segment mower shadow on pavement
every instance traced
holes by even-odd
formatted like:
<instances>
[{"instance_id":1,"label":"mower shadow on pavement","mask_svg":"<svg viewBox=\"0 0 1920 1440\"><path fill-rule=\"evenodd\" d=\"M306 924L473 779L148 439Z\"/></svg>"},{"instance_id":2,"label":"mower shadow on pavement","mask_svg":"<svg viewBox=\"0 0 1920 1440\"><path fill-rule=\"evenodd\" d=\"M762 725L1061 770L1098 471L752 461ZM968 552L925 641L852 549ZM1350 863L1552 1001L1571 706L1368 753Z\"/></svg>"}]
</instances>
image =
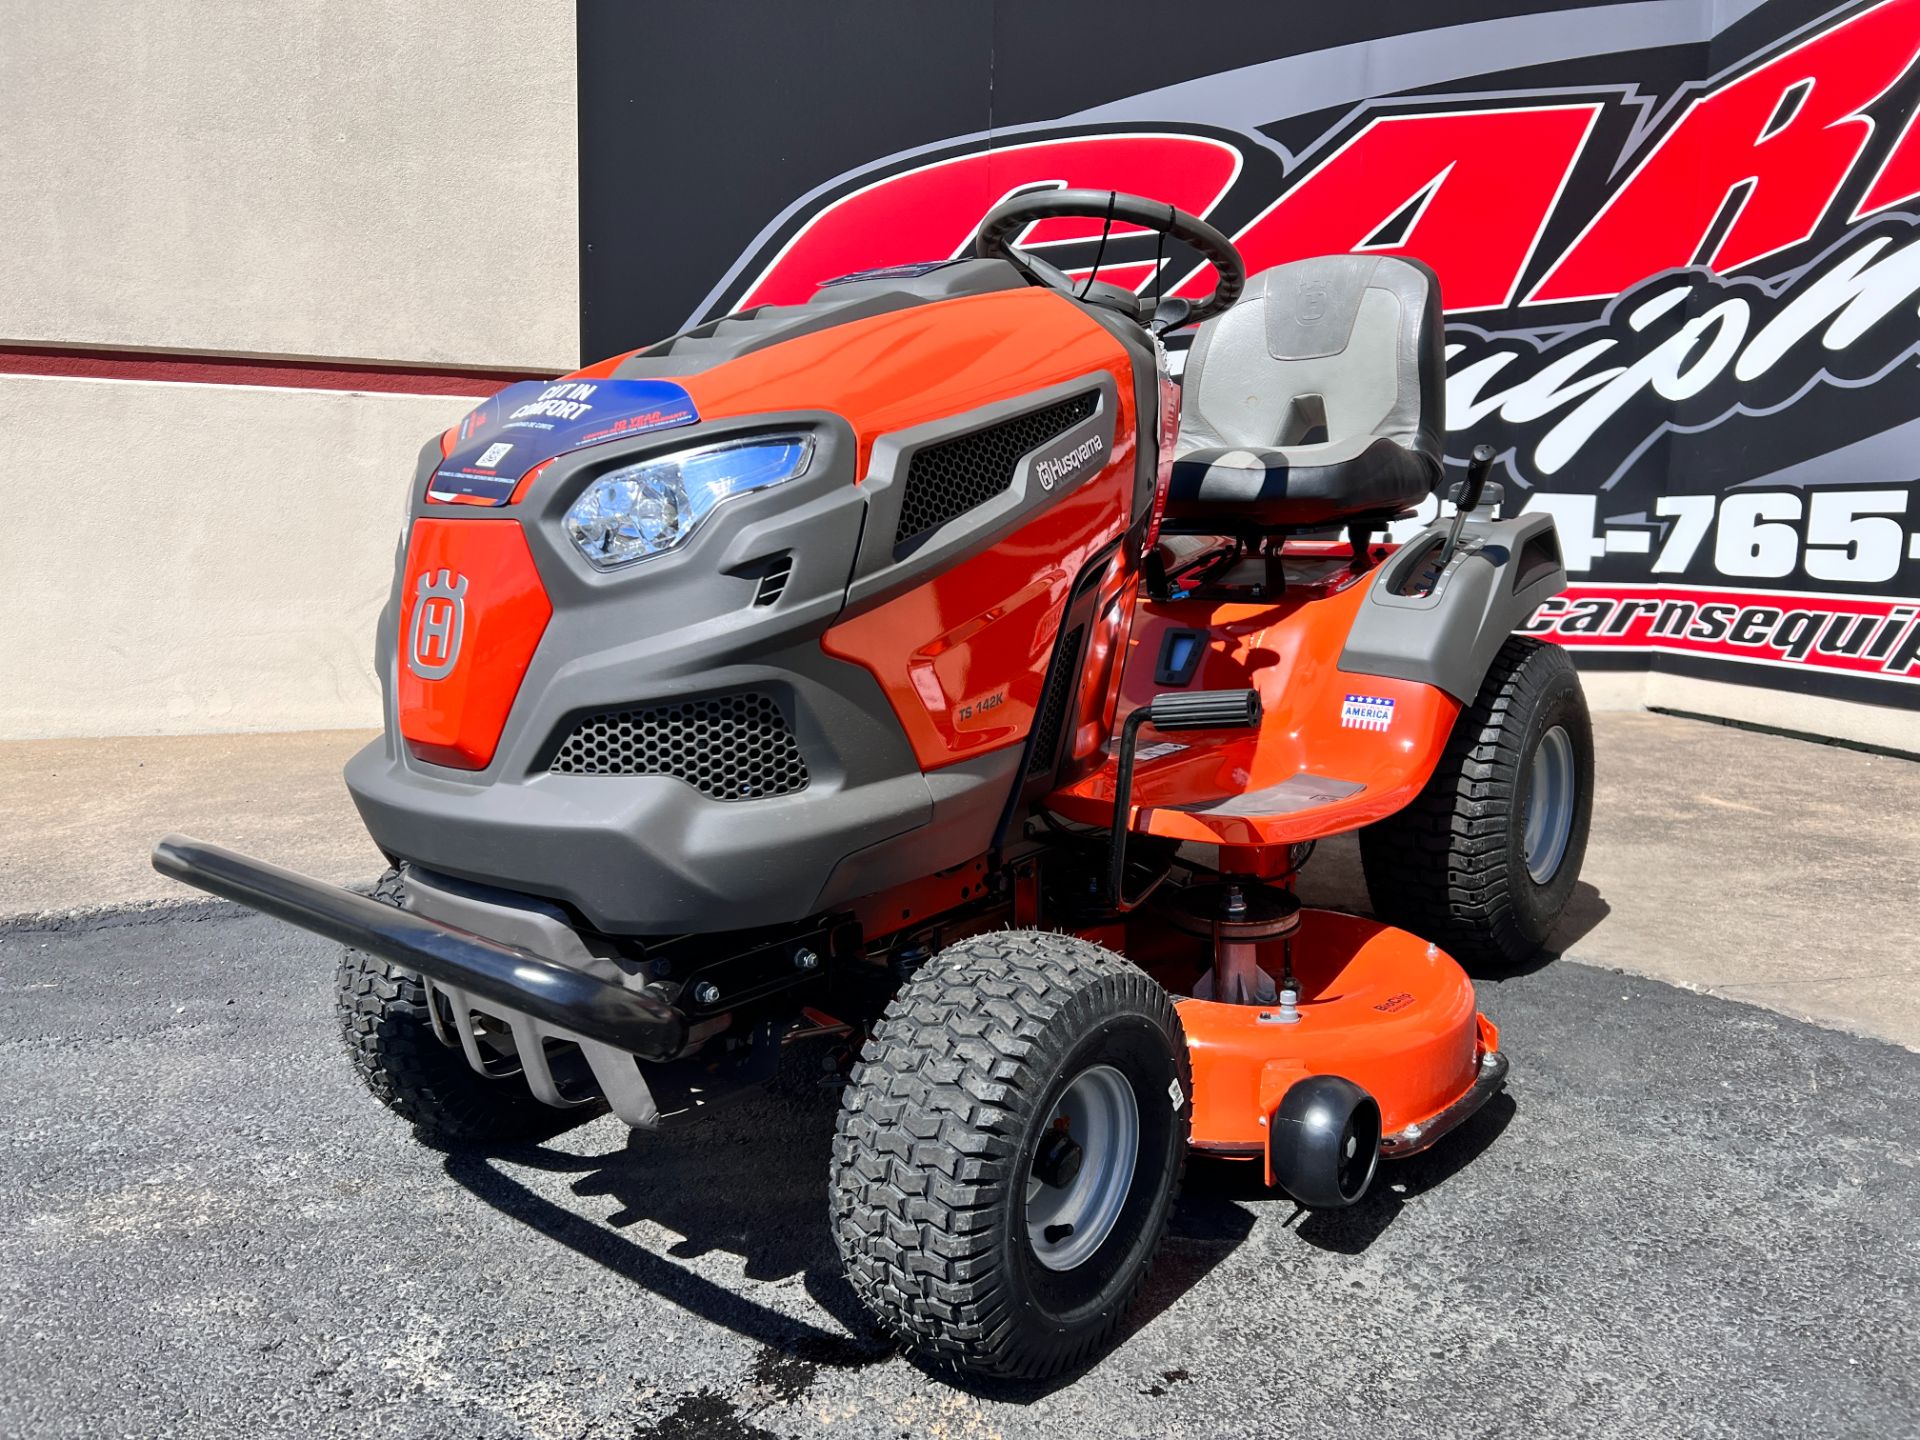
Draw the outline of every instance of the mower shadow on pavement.
<instances>
[{"instance_id":1,"label":"mower shadow on pavement","mask_svg":"<svg viewBox=\"0 0 1920 1440\"><path fill-rule=\"evenodd\" d=\"M1599 926L1611 912L1611 908L1595 887L1586 881L1579 881L1575 886L1559 921L1549 938L1541 960L1543 964L1557 959Z\"/></svg>"},{"instance_id":2,"label":"mower shadow on pavement","mask_svg":"<svg viewBox=\"0 0 1920 1440\"><path fill-rule=\"evenodd\" d=\"M649 1134L630 1131L619 1148L596 1154L575 1154L553 1146L505 1147L448 1154L443 1162L447 1175L481 1201L695 1316L811 1366L858 1369L894 1353L843 1280L826 1224L824 1186L834 1119L833 1099L784 1104L755 1097L683 1126ZM824 1328L760 1303L730 1284L710 1279L683 1263L715 1251L739 1255L748 1281L778 1283L799 1276L809 1296L840 1329ZM515 1167L575 1177L567 1188L583 1201L611 1198L617 1207L600 1218L583 1206L554 1202L510 1172ZM683 1237L675 1244L648 1235L633 1240L620 1232L643 1224Z\"/></svg>"},{"instance_id":3,"label":"mower shadow on pavement","mask_svg":"<svg viewBox=\"0 0 1920 1440\"><path fill-rule=\"evenodd\" d=\"M745 1098L680 1128L670 1123L654 1135L631 1131L618 1149L580 1155L553 1145L472 1149L446 1154L443 1169L458 1185L497 1210L704 1321L767 1347L763 1366L858 1369L891 1357L896 1347L877 1329L844 1280L827 1224L824 1186L838 1101L837 1090L814 1098ZM1251 1234L1257 1214L1203 1176L1186 1187L1166 1243L1121 1336L1132 1335L1169 1310ZM685 1263L718 1250L741 1257L746 1280L776 1285L796 1277L831 1325L814 1324L755 1301L739 1285L707 1278ZM1083 1370L1033 1384L975 1379L939 1371L938 1379L982 1397L1027 1404L1073 1382ZM583 1202L610 1198L616 1207L599 1218L588 1208L548 1199L535 1177L519 1178L515 1169L571 1178L565 1187ZM646 1233L656 1227L682 1238L668 1243ZM596 1140L608 1128L604 1121L591 1132ZM1270 1192L1256 1190L1258 1201L1271 1202ZM620 1233L642 1226L640 1239Z\"/></svg>"},{"instance_id":4,"label":"mower shadow on pavement","mask_svg":"<svg viewBox=\"0 0 1920 1440\"><path fill-rule=\"evenodd\" d=\"M1369 1192L1360 1202L1346 1209L1305 1212L1292 1229L1300 1239L1320 1250L1351 1256L1362 1254L1384 1233L1410 1201L1444 1183L1476 1161L1497 1140L1511 1122L1517 1108L1512 1096L1504 1091L1490 1099L1482 1109L1435 1148L1403 1160L1383 1163Z\"/></svg>"},{"instance_id":5,"label":"mower shadow on pavement","mask_svg":"<svg viewBox=\"0 0 1920 1440\"><path fill-rule=\"evenodd\" d=\"M1247 1235L1262 1208L1274 1206L1293 1211L1283 1223L1301 1240L1318 1249L1346 1255L1361 1255L1382 1235L1410 1200L1442 1185L1474 1162L1495 1143L1511 1122L1517 1108L1510 1094L1502 1092L1448 1137L1445 1144L1405 1160L1383 1163L1366 1197L1349 1208L1311 1211L1297 1205L1282 1191L1266 1188L1258 1165L1203 1157L1193 1159L1169 1246L1177 1248L1183 1235L1217 1234L1223 1224L1238 1227L1239 1232L1222 1255ZM1152 1317L1143 1305L1142 1322Z\"/></svg>"},{"instance_id":6,"label":"mower shadow on pavement","mask_svg":"<svg viewBox=\"0 0 1920 1440\"><path fill-rule=\"evenodd\" d=\"M1506 982L1532 975L1560 961L1562 957L1602 923L1611 912L1611 908L1595 887L1583 881L1576 884L1561 918L1543 949L1523 963L1491 971L1475 968L1468 972L1483 995Z\"/></svg>"}]
</instances>

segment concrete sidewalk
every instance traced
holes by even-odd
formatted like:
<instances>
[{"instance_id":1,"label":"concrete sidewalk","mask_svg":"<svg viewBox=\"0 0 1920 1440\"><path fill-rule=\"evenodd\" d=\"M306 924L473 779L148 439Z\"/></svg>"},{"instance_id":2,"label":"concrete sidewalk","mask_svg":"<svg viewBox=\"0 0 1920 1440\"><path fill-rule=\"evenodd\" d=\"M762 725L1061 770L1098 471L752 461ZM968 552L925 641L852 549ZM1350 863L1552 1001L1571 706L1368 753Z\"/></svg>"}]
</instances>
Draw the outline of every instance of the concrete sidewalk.
<instances>
[{"instance_id":1,"label":"concrete sidewalk","mask_svg":"<svg viewBox=\"0 0 1920 1440\"><path fill-rule=\"evenodd\" d=\"M1632 972L1920 1049L1920 763L1643 712L1595 716L1598 769L1593 835L1582 882L1557 944L1573 961ZM195 898L151 870L146 856L155 838L181 830L338 882L366 881L383 867L339 781L340 766L369 737L360 731L0 743L0 791L9 797L7 824L0 827L0 920ZM1365 910L1367 902L1352 838L1324 843L1302 880L1308 902Z\"/></svg>"},{"instance_id":2,"label":"concrete sidewalk","mask_svg":"<svg viewBox=\"0 0 1920 1440\"><path fill-rule=\"evenodd\" d=\"M1920 1049L1920 763L1695 720L1640 712L1595 714L1596 788L1592 833L1581 882L1553 944L1572 961L1639 974ZM1355 840L1348 835L1323 844L1302 875L1301 894L1308 902L1348 909L1367 908Z\"/></svg>"},{"instance_id":3,"label":"concrete sidewalk","mask_svg":"<svg viewBox=\"0 0 1920 1440\"><path fill-rule=\"evenodd\" d=\"M362 828L339 774L347 759L378 732L313 732L0 742L0 786L6 823L0 826L0 919L191 899L196 893L154 872L148 858L153 843L171 830L225 844L341 884L377 877L385 862Z\"/></svg>"}]
</instances>

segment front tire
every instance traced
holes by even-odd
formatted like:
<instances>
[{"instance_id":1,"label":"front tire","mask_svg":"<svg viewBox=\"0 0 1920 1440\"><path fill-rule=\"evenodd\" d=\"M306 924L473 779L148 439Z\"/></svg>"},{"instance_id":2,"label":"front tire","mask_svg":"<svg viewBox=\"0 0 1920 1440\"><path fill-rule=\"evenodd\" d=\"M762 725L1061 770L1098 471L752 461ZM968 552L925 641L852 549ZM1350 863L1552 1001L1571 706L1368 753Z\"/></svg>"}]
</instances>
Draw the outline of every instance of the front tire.
<instances>
[{"instance_id":1,"label":"front tire","mask_svg":"<svg viewBox=\"0 0 1920 1440\"><path fill-rule=\"evenodd\" d=\"M1359 833L1363 867L1375 911L1381 919L1435 941L1465 965L1487 971L1508 970L1540 954L1572 895L1584 857L1591 815L1593 768L1591 720L1577 674L1565 649L1516 635L1503 643L1473 703L1459 715L1442 758L1420 795L1405 809Z\"/></svg>"},{"instance_id":2,"label":"front tire","mask_svg":"<svg viewBox=\"0 0 1920 1440\"><path fill-rule=\"evenodd\" d=\"M894 997L853 1073L836 1130L831 1187L834 1229L850 1285L885 1327L917 1355L938 1365L994 1376L1040 1378L1083 1364L1110 1339L1142 1283L1167 1229L1185 1163L1192 1085L1184 1034L1170 996L1135 965L1091 942L1060 934L1010 931L960 941L927 963Z\"/></svg>"}]
</instances>

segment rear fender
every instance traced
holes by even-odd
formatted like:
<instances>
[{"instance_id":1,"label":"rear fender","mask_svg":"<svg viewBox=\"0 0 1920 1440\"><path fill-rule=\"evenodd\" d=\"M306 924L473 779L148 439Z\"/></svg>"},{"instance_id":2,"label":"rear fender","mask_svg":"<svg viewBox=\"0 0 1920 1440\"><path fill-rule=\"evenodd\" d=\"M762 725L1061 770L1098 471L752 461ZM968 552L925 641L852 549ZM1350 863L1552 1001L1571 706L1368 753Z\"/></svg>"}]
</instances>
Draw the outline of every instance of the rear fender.
<instances>
[{"instance_id":1,"label":"rear fender","mask_svg":"<svg viewBox=\"0 0 1920 1440\"><path fill-rule=\"evenodd\" d=\"M1436 575L1435 566L1449 526L1438 522L1416 535L1373 573L1365 600L1356 613L1337 666L1356 676L1390 677L1434 686L1464 705L1476 696L1494 657L1509 635L1546 599L1566 588L1567 576L1551 515L1531 513L1500 520L1471 519L1463 526L1459 548Z\"/></svg>"}]
</instances>

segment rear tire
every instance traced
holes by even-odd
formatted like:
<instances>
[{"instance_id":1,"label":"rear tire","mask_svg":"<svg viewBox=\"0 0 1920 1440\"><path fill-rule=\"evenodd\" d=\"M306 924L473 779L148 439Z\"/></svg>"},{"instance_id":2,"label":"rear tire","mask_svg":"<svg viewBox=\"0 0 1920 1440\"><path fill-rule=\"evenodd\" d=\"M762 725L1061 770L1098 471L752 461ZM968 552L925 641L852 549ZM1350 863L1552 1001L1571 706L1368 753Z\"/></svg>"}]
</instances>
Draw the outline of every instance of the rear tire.
<instances>
[{"instance_id":1,"label":"rear tire","mask_svg":"<svg viewBox=\"0 0 1920 1440\"><path fill-rule=\"evenodd\" d=\"M1591 813L1593 773L1592 725L1576 671L1563 648L1516 635L1502 645L1473 703L1459 717L1442 758L1420 795L1407 808L1359 833L1363 867L1376 915L1390 923L1437 942L1462 964L1487 971L1507 970L1539 955L1569 901L1584 858Z\"/></svg>"},{"instance_id":2,"label":"rear tire","mask_svg":"<svg viewBox=\"0 0 1920 1440\"><path fill-rule=\"evenodd\" d=\"M831 1185L835 1237L853 1289L894 1337L933 1364L989 1375L1039 1379L1082 1364L1108 1342L1141 1285L1168 1226L1185 1163L1192 1084L1184 1033L1170 996L1135 965L1093 943L1061 934L1010 931L963 940L926 963L894 997L854 1071L836 1130Z\"/></svg>"},{"instance_id":3,"label":"rear tire","mask_svg":"<svg viewBox=\"0 0 1920 1440\"><path fill-rule=\"evenodd\" d=\"M600 1113L600 1105L564 1110L539 1102L516 1076L490 1080L471 1069L461 1052L442 1044L432 1031L425 988L418 976L381 959L347 947L337 971L336 1008L345 1044L359 1078L382 1104L413 1125L419 1140L440 1147L494 1143L516 1143L550 1138ZM399 907L403 893L399 871L388 871L372 892L375 899Z\"/></svg>"}]
</instances>

